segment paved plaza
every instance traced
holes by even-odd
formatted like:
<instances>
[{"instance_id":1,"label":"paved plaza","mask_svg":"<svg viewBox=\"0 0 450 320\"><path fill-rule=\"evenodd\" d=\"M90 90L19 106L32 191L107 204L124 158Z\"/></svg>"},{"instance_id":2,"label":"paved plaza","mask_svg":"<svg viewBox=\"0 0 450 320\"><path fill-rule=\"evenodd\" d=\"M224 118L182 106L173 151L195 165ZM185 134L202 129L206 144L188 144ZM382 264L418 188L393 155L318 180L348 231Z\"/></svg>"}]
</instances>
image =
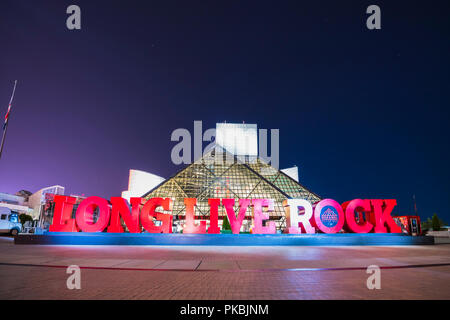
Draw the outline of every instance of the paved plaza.
<instances>
[{"instance_id":1,"label":"paved plaza","mask_svg":"<svg viewBox=\"0 0 450 320\"><path fill-rule=\"evenodd\" d=\"M0 299L301 299L450 299L450 244L426 246L388 246L382 247L360 246L332 247L281 247L157 246L66 246L14 245L12 237L0 237ZM68 276L65 269L70 265L78 265L81 269L81 289L68 290L66 283ZM368 290L366 283L369 275L365 270L370 264L381 267L381 289Z\"/></svg>"}]
</instances>

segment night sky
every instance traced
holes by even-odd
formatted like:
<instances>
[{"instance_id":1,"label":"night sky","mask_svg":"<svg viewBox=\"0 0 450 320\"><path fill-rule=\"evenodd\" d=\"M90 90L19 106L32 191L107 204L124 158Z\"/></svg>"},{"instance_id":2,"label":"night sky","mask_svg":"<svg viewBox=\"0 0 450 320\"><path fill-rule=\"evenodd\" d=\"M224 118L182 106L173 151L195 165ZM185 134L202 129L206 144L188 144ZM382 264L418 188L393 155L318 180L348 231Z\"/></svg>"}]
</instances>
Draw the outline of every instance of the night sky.
<instances>
[{"instance_id":1,"label":"night sky","mask_svg":"<svg viewBox=\"0 0 450 320\"><path fill-rule=\"evenodd\" d=\"M399 202L394 214L414 214L412 196L416 195L419 214L424 218L436 213L450 224L449 192L450 22L450 5L449 1L216 1L61 1L1 0L0 5L0 113L4 117L15 78L19 81L13 106L4 153L0 161L0 192L14 193L23 188L34 192L43 187L58 184L66 186L66 193L92 195L110 198L127 189L128 169L133 168L151 172L167 178L182 168L171 163L170 152L175 143L170 141L171 132L178 127L193 131L193 120L202 120L204 129L214 127L217 121L257 123L259 128L280 129L280 168L299 165L300 182L316 193L341 202L356 198L395 198ZM71 3L81 6L82 28L79 32L66 29L66 9ZM366 29L366 8L372 4L380 5L382 30Z\"/></svg>"}]
</instances>

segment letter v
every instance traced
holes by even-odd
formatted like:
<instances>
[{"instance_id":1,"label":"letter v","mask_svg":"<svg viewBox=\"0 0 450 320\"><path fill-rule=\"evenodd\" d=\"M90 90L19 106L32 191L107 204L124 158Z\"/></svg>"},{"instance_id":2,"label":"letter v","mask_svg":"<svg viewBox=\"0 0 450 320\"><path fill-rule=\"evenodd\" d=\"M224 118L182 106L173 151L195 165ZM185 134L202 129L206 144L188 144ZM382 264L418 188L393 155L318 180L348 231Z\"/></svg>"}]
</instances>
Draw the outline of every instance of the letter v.
<instances>
[{"instance_id":1,"label":"letter v","mask_svg":"<svg viewBox=\"0 0 450 320\"><path fill-rule=\"evenodd\" d=\"M245 214L247 209L250 204L250 200L248 199L240 199L239 201L240 209L239 207L239 212L237 218L233 207L235 203L234 199L222 199L222 203L225 207L230 224L233 234L239 234Z\"/></svg>"}]
</instances>

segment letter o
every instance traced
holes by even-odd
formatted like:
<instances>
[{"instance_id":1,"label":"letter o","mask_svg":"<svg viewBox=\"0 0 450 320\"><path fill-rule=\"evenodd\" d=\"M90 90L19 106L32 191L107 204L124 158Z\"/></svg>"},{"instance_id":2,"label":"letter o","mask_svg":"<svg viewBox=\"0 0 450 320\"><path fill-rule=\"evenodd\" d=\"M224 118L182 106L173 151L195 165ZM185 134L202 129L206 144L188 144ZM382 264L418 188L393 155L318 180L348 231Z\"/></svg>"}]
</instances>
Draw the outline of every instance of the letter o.
<instances>
[{"instance_id":1,"label":"letter o","mask_svg":"<svg viewBox=\"0 0 450 320\"><path fill-rule=\"evenodd\" d=\"M325 199L320 201L315 208L314 215L314 220L317 226L322 232L327 233L335 233L339 232L342 228L345 222L345 218L342 207L339 203L334 200L330 199Z\"/></svg>"},{"instance_id":2,"label":"letter o","mask_svg":"<svg viewBox=\"0 0 450 320\"><path fill-rule=\"evenodd\" d=\"M110 209L108 201L102 198L96 196L92 196L87 198L81 202L77 210L76 215L76 222L79 228L84 232L100 232L104 230L107 226L109 222L110 218ZM98 218L96 222L93 221L93 211L98 207L99 211Z\"/></svg>"}]
</instances>

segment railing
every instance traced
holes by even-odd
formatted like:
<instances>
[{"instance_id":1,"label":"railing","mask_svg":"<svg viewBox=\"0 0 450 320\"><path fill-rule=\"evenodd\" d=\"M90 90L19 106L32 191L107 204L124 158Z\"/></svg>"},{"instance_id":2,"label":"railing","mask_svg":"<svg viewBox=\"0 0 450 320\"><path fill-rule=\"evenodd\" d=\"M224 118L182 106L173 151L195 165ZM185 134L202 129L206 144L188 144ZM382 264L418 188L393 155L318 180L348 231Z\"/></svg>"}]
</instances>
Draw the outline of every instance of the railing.
<instances>
[{"instance_id":1,"label":"railing","mask_svg":"<svg viewBox=\"0 0 450 320\"><path fill-rule=\"evenodd\" d=\"M450 230L446 230L448 231L429 231L425 234L427 235L437 237L445 237L450 238Z\"/></svg>"}]
</instances>

